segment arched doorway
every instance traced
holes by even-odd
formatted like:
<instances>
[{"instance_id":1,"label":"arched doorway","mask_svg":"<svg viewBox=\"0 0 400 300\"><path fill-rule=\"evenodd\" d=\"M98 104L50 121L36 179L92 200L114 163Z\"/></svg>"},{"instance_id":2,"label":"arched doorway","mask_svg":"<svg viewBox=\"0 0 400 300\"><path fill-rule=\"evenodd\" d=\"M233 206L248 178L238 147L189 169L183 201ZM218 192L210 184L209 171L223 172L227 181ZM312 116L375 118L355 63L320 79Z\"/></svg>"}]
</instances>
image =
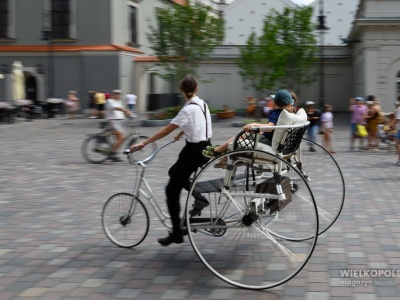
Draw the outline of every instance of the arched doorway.
<instances>
[{"instance_id":1,"label":"arched doorway","mask_svg":"<svg viewBox=\"0 0 400 300\"><path fill-rule=\"evenodd\" d=\"M27 99L34 101L37 105L38 100L37 81L35 77L31 74L29 73L25 75L26 80L25 78L26 95L26 99Z\"/></svg>"}]
</instances>

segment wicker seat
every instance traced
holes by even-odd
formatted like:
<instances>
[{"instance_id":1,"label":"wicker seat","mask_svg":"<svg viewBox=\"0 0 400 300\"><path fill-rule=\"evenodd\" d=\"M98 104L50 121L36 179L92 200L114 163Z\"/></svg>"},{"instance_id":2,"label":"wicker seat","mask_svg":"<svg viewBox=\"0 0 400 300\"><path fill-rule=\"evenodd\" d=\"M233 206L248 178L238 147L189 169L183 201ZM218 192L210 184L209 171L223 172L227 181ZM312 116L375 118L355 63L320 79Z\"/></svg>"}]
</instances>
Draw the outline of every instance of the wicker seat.
<instances>
[{"instance_id":1,"label":"wicker seat","mask_svg":"<svg viewBox=\"0 0 400 300\"><path fill-rule=\"evenodd\" d=\"M266 127L253 128L248 132L241 131L237 133L234 140L230 146L230 150L249 149L261 150L266 154L257 154L255 158L269 160L271 160L271 154L284 158L290 156L298 150L304 134L309 123L307 120L307 116L303 109L296 114L292 114L284 110L279 118L276 126L270 127L264 126ZM262 130L267 128L274 129L274 134L271 146L264 144L258 142L258 137Z\"/></svg>"}]
</instances>

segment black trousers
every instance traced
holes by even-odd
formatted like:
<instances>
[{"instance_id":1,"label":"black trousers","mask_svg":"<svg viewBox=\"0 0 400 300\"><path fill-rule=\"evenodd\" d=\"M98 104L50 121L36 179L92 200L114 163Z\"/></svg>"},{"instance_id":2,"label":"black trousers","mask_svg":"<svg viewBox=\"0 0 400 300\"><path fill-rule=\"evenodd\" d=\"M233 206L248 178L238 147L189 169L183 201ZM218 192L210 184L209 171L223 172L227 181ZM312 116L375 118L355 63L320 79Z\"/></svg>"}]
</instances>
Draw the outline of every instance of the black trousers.
<instances>
[{"instance_id":1,"label":"black trousers","mask_svg":"<svg viewBox=\"0 0 400 300\"><path fill-rule=\"evenodd\" d=\"M173 228L173 235L182 235L180 224L180 194L183 188L189 190L191 184L190 179L191 174L208 161L208 159L202 155L202 151L211 143L207 142L193 143L186 142L186 144L180 153L178 159L174 165L170 168L168 173L170 177L170 179L166 187L166 200Z\"/></svg>"}]
</instances>

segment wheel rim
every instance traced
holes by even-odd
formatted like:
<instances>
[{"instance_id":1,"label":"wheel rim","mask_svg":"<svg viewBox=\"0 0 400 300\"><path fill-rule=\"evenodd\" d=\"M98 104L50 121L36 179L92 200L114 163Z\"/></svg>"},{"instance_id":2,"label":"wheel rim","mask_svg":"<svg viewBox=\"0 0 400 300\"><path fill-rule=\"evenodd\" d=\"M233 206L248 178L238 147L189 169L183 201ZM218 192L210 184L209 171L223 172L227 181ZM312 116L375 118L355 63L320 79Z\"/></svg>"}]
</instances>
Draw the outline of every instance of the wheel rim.
<instances>
[{"instance_id":1,"label":"wheel rim","mask_svg":"<svg viewBox=\"0 0 400 300\"><path fill-rule=\"evenodd\" d=\"M84 158L88 161L92 163L101 163L105 161L108 157L111 150L111 146L110 145L105 139L99 140L98 136L94 136L89 138L84 142L84 143L82 147L82 151Z\"/></svg>"},{"instance_id":2,"label":"wheel rim","mask_svg":"<svg viewBox=\"0 0 400 300\"><path fill-rule=\"evenodd\" d=\"M345 183L343 175L338 164L334 158L326 149L319 145L304 138L301 147L302 168L309 178L308 183L311 188L317 204L319 216L319 234L322 234L332 226L339 216L344 205L345 193ZM309 152L310 145L317 151L314 152Z\"/></svg>"},{"instance_id":3,"label":"wheel rim","mask_svg":"<svg viewBox=\"0 0 400 300\"><path fill-rule=\"evenodd\" d=\"M109 198L103 207L102 216L102 224L104 232L111 242L121 247L133 247L138 245L146 238L149 228L149 218L147 210L143 204L139 199L134 199L133 208L130 215L130 207L133 195L125 193L119 193Z\"/></svg>"},{"instance_id":4,"label":"wheel rim","mask_svg":"<svg viewBox=\"0 0 400 300\"><path fill-rule=\"evenodd\" d=\"M261 208L265 208L265 203L259 195L251 196L239 196L242 191L260 191L260 184L266 180L260 174L248 180L245 173L251 174L253 169L256 175L261 168L249 168L245 165L241 166L237 165L229 176L236 182L229 186L229 190L221 193L222 187L218 192L218 186L226 184L223 179L226 175L226 170L213 168L220 160L216 159L209 162L203 170L198 174L193 183L189 196L195 190L207 198L211 205L202 210L201 216L195 216L191 218L190 211L194 200L193 196L188 197L186 208L186 218L189 219L188 230L189 239L196 253L208 269L221 279L235 286L250 289L261 289L272 288L285 282L294 277L304 266L313 252L318 234L318 217L312 192L305 181L292 196L292 201L285 206L280 212L268 209L264 213ZM239 150L224 154L221 158L227 157L232 158L240 154L244 154L250 157L254 154L263 153L256 150ZM291 175L299 182L304 179L295 169ZM285 193L291 193L291 187L285 186ZM289 169L290 165L281 161ZM286 182L292 181L286 178ZM216 190L206 193L205 191ZM308 202L303 199L307 198Z\"/></svg>"}]
</instances>

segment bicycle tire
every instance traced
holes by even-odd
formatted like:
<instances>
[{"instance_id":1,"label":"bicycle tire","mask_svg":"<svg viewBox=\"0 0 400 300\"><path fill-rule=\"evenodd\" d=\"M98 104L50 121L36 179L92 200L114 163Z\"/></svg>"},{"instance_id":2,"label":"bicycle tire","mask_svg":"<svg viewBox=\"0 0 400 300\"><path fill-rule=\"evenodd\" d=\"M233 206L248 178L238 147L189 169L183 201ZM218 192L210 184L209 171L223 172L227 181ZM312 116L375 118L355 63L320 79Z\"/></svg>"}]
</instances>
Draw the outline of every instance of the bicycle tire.
<instances>
[{"instance_id":1,"label":"bicycle tire","mask_svg":"<svg viewBox=\"0 0 400 300\"><path fill-rule=\"evenodd\" d=\"M148 145L140 150L132 153L131 154L130 158L133 162L142 161L149 157L152 153L158 149L158 146L156 142L153 142ZM143 135L137 135L132 137L126 145L128 149L132 145L140 143L147 139L148 139L148 137ZM146 162L149 162L154 158L153 156L151 159Z\"/></svg>"},{"instance_id":2,"label":"bicycle tire","mask_svg":"<svg viewBox=\"0 0 400 300\"><path fill-rule=\"evenodd\" d=\"M123 248L131 248L140 244L146 237L148 233L150 224L148 212L142 201L138 198L134 198L133 194L125 193L117 193L109 198L104 204L102 212L102 227L104 232L110 241L116 245ZM131 201L135 201L134 205L135 205L131 216L126 217L130 207Z\"/></svg>"},{"instance_id":3,"label":"bicycle tire","mask_svg":"<svg viewBox=\"0 0 400 300\"><path fill-rule=\"evenodd\" d=\"M82 156L89 162L94 164L98 164L102 163L108 159L111 152L111 146L106 139L104 135L100 134L96 134L89 137L83 142L81 149ZM99 151L109 152L108 153L108 154L101 153ZM101 143L99 143L99 139L100 140L104 141ZM104 137L105 139L101 139Z\"/></svg>"},{"instance_id":4,"label":"bicycle tire","mask_svg":"<svg viewBox=\"0 0 400 300\"><path fill-rule=\"evenodd\" d=\"M306 174L308 184L312 190L318 208L319 218L319 233L320 235L328 230L335 222L338 218L344 205L345 195L345 181L341 170L338 164L332 155L322 146L305 138L303 138L301 145L301 164L298 166L296 155L294 158L297 168L301 173ZM309 148L314 150L309 152Z\"/></svg>"},{"instance_id":5,"label":"bicycle tire","mask_svg":"<svg viewBox=\"0 0 400 300\"><path fill-rule=\"evenodd\" d=\"M317 208L313 194L308 184L299 171L294 168L286 161L274 155L258 150L236 150L222 155L218 158L211 160L197 175L188 194L185 211L188 237L196 254L207 268L220 279L232 285L242 288L256 290L272 288L287 282L301 271L313 253L317 241L319 224ZM273 173L264 173L270 169L253 160L255 156L267 154L274 162L282 165L283 174L282 189L286 196L282 203L272 199L275 192L269 189L275 184ZM192 215L193 190L208 199L209 205L202 210L200 215ZM225 158L233 164L228 163L227 170L215 167L221 159ZM302 188L298 189L296 183L301 183Z\"/></svg>"}]
</instances>

